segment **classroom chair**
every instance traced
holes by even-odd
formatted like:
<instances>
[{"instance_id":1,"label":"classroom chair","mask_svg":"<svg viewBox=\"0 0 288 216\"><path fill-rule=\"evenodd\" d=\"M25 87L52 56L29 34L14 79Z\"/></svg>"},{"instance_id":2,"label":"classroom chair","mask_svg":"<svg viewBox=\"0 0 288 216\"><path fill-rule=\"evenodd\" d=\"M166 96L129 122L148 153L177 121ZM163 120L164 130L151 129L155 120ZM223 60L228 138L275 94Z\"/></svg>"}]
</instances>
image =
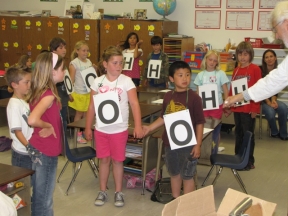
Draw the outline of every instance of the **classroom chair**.
<instances>
[{"instance_id":1,"label":"classroom chair","mask_svg":"<svg viewBox=\"0 0 288 216\"><path fill-rule=\"evenodd\" d=\"M65 148L64 152L66 157L67 157L67 161L64 166L58 177L57 182L59 183L61 177L65 171L70 161L71 162L75 165L73 166L76 167L76 164L79 163L77 168L74 172L72 179L66 191L67 196L70 188L73 184L82 166L82 162L86 160L87 160L88 163L96 179L99 172L98 168L94 161L95 156L96 158L96 153L95 149L89 146L82 147L78 148L70 149L68 142L63 142L66 144L62 146L66 147Z\"/></svg>"},{"instance_id":2,"label":"classroom chair","mask_svg":"<svg viewBox=\"0 0 288 216\"><path fill-rule=\"evenodd\" d=\"M248 131L246 131L244 135L242 146L239 153L235 155L219 154L211 154L210 159L212 166L205 179L201 186L205 186L205 183L211 174L215 166L220 166L220 167L212 183L213 187L215 185L217 180L221 173L224 166L225 167L230 168L233 174L240 186L243 191L247 194L248 194L246 190L245 186L242 180L237 171L243 169L247 166L249 159L250 148L251 142L252 133Z\"/></svg>"}]
</instances>

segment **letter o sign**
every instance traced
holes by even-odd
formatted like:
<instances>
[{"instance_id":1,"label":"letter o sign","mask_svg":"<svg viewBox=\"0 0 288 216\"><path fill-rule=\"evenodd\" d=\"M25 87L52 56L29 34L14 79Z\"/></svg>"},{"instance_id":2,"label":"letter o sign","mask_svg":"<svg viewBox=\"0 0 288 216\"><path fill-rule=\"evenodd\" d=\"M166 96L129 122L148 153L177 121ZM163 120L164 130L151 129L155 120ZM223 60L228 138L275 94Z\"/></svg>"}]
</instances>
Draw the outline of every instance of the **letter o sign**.
<instances>
[{"instance_id":1,"label":"letter o sign","mask_svg":"<svg viewBox=\"0 0 288 216\"><path fill-rule=\"evenodd\" d=\"M85 82L88 87L90 88L91 84L90 86L89 79L91 76L95 79L96 77L96 75L92 73L88 74L87 74L85 78Z\"/></svg>"},{"instance_id":2,"label":"letter o sign","mask_svg":"<svg viewBox=\"0 0 288 216\"><path fill-rule=\"evenodd\" d=\"M98 110L98 116L101 121L105 124L110 124L114 122L118 119L119 115L119 113L120 113L117 105L115 101L111 100L108 100L104 101L99 105ZM108 104L110 104L113 108L115 112L113 118L107 120L104 116L103 113L103 107Z\"/></svg>"},{"instance_id":3,"label":"letter o sign","mask_svg":"<svg viewBox=\"0 0 288 216\"><path fill-rule=\"evenodd\" d=\"M170 127L170 136L172 140L176 145L183 146L188 144L192 139L192 131L190 126L186 121L182 120L178 120L178 121L173 122ZM182 125L186 128L187 132L187 136L186 140L182 141L180 141L176 138L175 134L175 130L176 126L179 126L177 125Z\"/></svg>"},{"instance_id":4,"label":"letter o sign","mask_svg":"<svg viewBox=\"0 0 288 216\"><path fill-rule=\"evenodd\" d=\"M64 80L66 84L66 87L69 92L72 92L73 90L73 86L71 81L68 76L65 76Z\"/></svg>"}]
</instances>

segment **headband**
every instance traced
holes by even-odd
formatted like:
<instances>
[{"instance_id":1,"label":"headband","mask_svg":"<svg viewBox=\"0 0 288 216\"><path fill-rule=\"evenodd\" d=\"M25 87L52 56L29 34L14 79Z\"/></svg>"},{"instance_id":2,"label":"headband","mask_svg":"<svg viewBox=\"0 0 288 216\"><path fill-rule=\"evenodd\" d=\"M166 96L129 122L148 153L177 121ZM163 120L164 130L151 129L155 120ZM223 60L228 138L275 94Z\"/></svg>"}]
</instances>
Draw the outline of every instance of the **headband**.
<instances>
[{"instance_id":1,"label":"headband","mask_svg":"<svg viewBox=\"0 0 288 216\"><path fill-rule=\"evenodd\" d=\"M54 70L54 66L55 67L58 60L58 55L52 52L52 65Z\"/></svg>"}]
</instances>

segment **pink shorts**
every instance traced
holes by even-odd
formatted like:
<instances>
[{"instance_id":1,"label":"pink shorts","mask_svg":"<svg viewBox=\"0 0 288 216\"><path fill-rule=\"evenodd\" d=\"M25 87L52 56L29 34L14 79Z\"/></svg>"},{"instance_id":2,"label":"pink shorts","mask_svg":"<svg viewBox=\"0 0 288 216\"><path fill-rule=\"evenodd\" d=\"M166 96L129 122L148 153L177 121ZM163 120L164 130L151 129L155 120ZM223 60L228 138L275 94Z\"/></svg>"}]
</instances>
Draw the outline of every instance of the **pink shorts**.
<instances>
[{"instance_id":1,"label":"pink shorts","mask_svg":"<svg viewBox=\"0 0 288 216\"><path fill-rule=\"evenodd\" d=\"M126 144L128 139L128 130L119 133L113 134L108 134L95 130L94 133L95 138L96 154L97 158L102 158L111 157L113 160L118 161L124 161L125 159Z\"/></svg>"},{"instance_id":2,"label":"pink shorts","mask_svg":"<svg viewBox=\"0 0 288 216\"><path fill-rule=\"evenodd\" d=\"M203 111L204 116L205 118L208 117L212 117L217 119L221 119L222 118L223 110L223 104L221 104L218 109L211 110L207 110Z\"/></svg>"}]
</instances>

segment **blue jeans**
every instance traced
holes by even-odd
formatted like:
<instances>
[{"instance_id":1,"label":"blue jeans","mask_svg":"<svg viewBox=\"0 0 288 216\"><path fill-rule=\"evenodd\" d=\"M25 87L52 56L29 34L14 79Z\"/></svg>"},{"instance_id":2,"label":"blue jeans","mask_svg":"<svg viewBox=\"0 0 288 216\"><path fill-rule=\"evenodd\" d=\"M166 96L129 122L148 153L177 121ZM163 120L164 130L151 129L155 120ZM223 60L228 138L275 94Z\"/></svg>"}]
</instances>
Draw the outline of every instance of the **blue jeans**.
<instances>
[{"instance_id":1,"label":"blue jeans","mask_svg":"<svg viewBox=\"0 0 288 216\"><path fill-rule=\"evenodd\" d=\"M31 159L29 155L23 155L16 152L12 149L11 148L12 155L11 162L13 166L16 166L29 169L32 169L32 163Z\"/></svg>"},{"instance_id":2,"label":"blue jeans","mask_svg":"<svg viewBox=\"0 0 288 216\"><path fill-rule=\"evenodd\" d=\"M32 216L54 216L53 209L53 194L55 186L56 180L56 173L58 161L58 156L52 157L42 154L39 158L42 164L42 165L38 162L32 164L32 169L36 171L32 176L32 184L33 188L32 201Z\"/></svg>"},{"instance_id":3,"label":"blue jeans","mask_svg":"<svg viewBox=\"0 0 288 216\"><path fill-rule=\"evenodd\" d=\"M277 100L278 106L278 107L279 108L275 109L263 102L262 105L262 111L264 115L265 113L265 118L266 118L271 129L271 133L272 135L276 135L279 133L280 133L280 137L285 138L287 137L287 119L288 109L286 105L282 102ZM275 116L277 112L278 116L278 119L279 131L276 124L276 120Z\"/></svg>"},{"instance_id":4,"label":"blue jeans","mask_svg":"<svg viewBox=\"0 0 288 216\"><path fill-rule=\"evenodd\" d=\"M217 154L218 152L219 143L221 128L222 124L218 124L220 125L217 125L214 129L212 133L212 139L215 144L215 145L212 150L212 154Z\"/></svg>"}]
</instances>

